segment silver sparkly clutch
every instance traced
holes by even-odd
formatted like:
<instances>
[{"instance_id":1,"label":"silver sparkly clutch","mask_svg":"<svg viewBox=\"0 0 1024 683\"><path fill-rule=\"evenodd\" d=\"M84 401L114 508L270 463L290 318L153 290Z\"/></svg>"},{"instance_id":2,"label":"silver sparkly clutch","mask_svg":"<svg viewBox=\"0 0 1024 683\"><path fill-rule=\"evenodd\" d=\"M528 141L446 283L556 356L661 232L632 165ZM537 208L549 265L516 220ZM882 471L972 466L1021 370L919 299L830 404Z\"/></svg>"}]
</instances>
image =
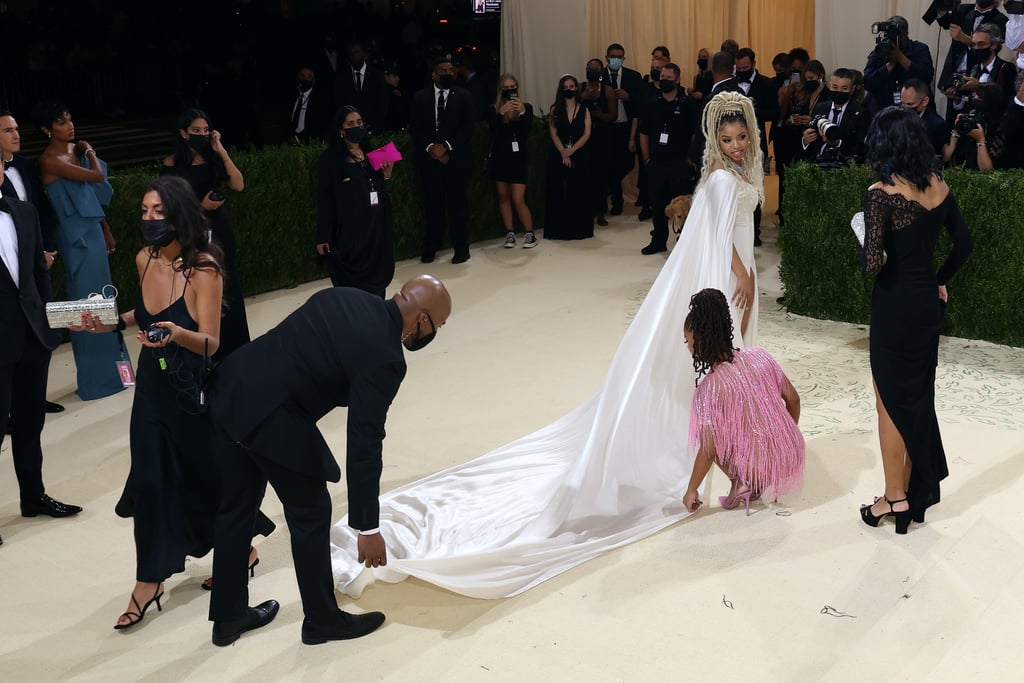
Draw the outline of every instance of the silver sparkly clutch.
<instances>
[{"instance_id":1,"label":"silver sparkly clutch","mask_svg":"<svg viewBox=\"0 0 1024 683\"><path fill-rule=\"evenodd\" d=\"M106 285L103 289L103 294L90 294L87 298L73 301L60 301L50 302L45 304L46 315L50 328L55 329L82 325L82 313L89 313L97 316L103 324L113 325L117 323L118 315L116 305L117 289L112 285ZM113 295L107 296L107 289L113 290Z\"/></svg>"},{"instance_id":2,"label":"silver sparkly clutch","mask_svg":"<svg viewBox=\"0 0 1024 683\"><path fill-rule=\"evenodd\" d=\"M865 229L864 212L857 212L851 219L850 225L861 246L864 246L865 234Z\"/></svg>"}]
</instances>

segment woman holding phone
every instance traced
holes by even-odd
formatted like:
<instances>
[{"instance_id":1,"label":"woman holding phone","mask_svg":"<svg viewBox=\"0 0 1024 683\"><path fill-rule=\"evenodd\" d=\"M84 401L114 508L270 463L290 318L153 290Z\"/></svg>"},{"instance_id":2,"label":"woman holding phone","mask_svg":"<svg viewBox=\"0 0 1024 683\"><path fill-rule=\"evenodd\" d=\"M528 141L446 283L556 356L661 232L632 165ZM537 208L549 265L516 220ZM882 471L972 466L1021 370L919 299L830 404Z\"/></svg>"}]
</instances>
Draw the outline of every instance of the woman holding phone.
<instances>
[{"instance_id":1,"label":"woman holding phone","mask_svg":"<svg viewBox=\"0 0 1024 683\"><path fill-rule=\"evenodd\" d=\"M506 231L505 248L515 248L517 241L514 229L513 207L525 231L523 248L534 248L537 244L537 238L533 230L532 216L525 200L527 176L528 137L533 121L533 110L531 105L522 101L519 95L519 81L512 73L505 73L499 79L499 87L490 120L490 151L488 172L496 184L501 218Z\"/></svg>"}]
</instances>

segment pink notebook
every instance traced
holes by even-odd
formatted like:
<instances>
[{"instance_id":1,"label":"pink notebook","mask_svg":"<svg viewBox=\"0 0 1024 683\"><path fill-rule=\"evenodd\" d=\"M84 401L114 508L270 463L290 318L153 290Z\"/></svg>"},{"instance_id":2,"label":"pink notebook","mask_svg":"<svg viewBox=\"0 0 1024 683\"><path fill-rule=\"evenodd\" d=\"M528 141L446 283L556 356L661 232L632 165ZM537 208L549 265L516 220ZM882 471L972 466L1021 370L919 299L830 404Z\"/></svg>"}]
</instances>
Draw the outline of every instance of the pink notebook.
<instances>
[{"instance_id":1,"label":"pink notebook","mask_svg":"<svg viewBox=\"0 0 1024 683\"><path fill-rule=\"evenodd\" d=\"M377 149L368 152L366 156L374 170L379 170L383 162L387 161L396 162L402 160L401 154L395 145L392 141Z\"/></svg>"}]
</instances>

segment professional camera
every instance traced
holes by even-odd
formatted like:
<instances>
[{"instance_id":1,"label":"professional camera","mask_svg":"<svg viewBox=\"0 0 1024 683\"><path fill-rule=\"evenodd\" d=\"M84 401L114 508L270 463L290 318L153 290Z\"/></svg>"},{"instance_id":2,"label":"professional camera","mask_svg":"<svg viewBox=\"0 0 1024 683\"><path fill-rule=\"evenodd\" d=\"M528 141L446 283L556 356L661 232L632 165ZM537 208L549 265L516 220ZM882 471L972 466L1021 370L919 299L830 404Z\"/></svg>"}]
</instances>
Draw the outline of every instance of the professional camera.
<instances>
[{"instance_id":1,"label":"professional camera","mask_svg":"<svg viewBox=\"0 0 1024 683\"><path fill-rule=\"evenodd\" d=\"M976 109L972 109L955 121L955 129L958 134L962 136L966 136L978 126L981 125L984 131L985 125L985 120L981 113Z\"/></svg>"},{"instance_id":2,"label":"professional camera","mask_svg":"<svg viewBox=\"0 0 1024 683\"><path fill-rule=\"evenodd\" d=\"M876 45L874 50L880 57L887 58L894 47L898 44L899 32L899 27L893 22L888 21L884 22L876 22L871 25L871 32L875 35Z\"/></svg>"},{"instance_id":3,"label":"professional camera","mask_svg":"<svg viewBox=\"0 0 1024 683\"><path fill-rule=\"evenodd\" d=\"M159 326L155 323L154 323L148 327L146 331L146 338L150 343L157 344L171 336L171 332L169 329Z\"/></svg>"},{"instance_id":4,"label":"professional camera","mask_svg":"<svg viewBox=\"0 0 1024 683\"><path fill-rule=\"evenodd\" d=\"M841 138L841 131L839 126L829 120L828 116L824 115L817 115L811 122L810 127L816 131L823 141L834 142Z\"/></svg>"},{"instance_id":5,"label":"professional camera","mask_svg":"<svg viewBox=\"0 0 1024 683\"><path fill-rule=\"evenodd\" d=\"M956 90L959 90L965 86L967 82L967 75L963 73L956 73L952 74L951 87Z\"/></svg>"},{"instance_id":6,"label":"professional camera","mask_svg":"<svg viewBox=\"0 0 1024 683\"><path fill-rule=\"evenodd\" d=\"M930 25L937 20L942 29L948 30L954 17L953 13L958 5L958 0L933 0L926 13L921 18L926 24Z\"/></svg>"},{"instance_id":7,"label":"professional camera","mask_svg":"<svg viewBox=\"0 0 1024 683\"><path fill-rule=\"evenodd\" d=\"M1005 12L1009 15L1020 15L1024 14L1024 0L1007 0L1004 5Z\"/></svg>"}]
</instances>

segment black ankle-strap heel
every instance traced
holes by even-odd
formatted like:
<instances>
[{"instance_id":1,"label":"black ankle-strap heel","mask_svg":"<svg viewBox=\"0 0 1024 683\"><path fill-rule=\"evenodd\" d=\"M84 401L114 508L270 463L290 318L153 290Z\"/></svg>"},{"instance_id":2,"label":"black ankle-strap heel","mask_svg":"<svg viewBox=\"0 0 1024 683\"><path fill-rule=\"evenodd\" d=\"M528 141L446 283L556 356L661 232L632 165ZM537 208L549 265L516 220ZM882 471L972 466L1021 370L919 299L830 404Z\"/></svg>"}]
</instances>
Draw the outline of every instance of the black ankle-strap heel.
<instances>
[{"instance_id":1,"label":"black ankle-strap heel","mask_svg":"<svg viewBox=\"0 0 1024 683\"><path fill-rule=\"evenodd\" d=\"M908 530L911 519L911 510L897 511L893 509L894 504L907 501L907 498L892 501L885 497L884 500L889 506L889 511L876 517L871 511L871 505L865 505L860 508L861 517L863 522L869 526L873 527L877 527L879 523L884 517L893 516L895 520L897 534L906 534Z\"/></svg>"}]
</instances>

